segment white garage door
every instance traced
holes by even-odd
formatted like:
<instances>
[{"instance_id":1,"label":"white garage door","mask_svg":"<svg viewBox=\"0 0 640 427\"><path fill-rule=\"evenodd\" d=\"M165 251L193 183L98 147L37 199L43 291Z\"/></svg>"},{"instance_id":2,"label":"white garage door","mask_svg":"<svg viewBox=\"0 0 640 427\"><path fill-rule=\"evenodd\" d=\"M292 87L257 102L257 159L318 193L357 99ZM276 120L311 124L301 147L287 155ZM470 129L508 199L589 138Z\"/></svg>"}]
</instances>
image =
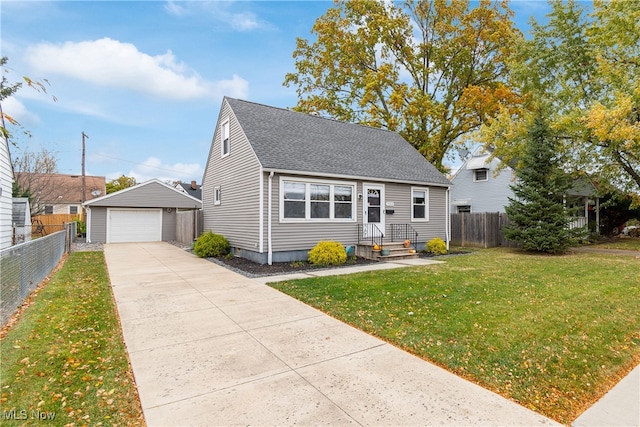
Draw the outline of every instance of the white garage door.
<instances>
[{"instance_id":1,"label":"white garage door","mask_svg":"<svg viewBox=\"0 0 640 427\"><path fill-rule=\"evenodd\" d=\"M108 209L107 222L107 243L138 242L142 242L161 241L162 235L162 209Z\"/></svg>"}]
</instances>

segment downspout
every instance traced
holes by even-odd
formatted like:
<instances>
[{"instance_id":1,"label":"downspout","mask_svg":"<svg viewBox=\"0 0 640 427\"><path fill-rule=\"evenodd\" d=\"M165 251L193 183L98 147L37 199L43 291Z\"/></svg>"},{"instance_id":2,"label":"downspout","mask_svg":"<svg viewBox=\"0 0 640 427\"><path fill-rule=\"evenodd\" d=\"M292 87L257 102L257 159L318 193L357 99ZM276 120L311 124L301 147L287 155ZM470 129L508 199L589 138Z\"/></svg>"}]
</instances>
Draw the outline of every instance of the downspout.
<instances>
[{"instance_id":1,"label":"downspout","mask_svg":"<svg viewBox=\"0 0 640 427\"><path fill-rule=\"evenodd\" d=\"M272 265L272 204L272 179L274 175L274 171L271 171L268 180L268 220L267 229L268 251L268 265Z\"/></svg>"},{"instance_id":2,"label":"downspout","mask_svg":"<svg viewBox=\"0 0 640 427\"><path fill-rule=\"evenodd\" d=\"M447 187L446 192L445 203L446 201L445 210L445 217L446 239L446 248L448 252L450 249L450 225L451 227L450 218L450 187Z\"/></svg>"},{"instance_id":3,"label":"downspout","mask_svg":"<svg viewBox=\"0 0 640 427\"><path fill-rule=\"evenodd\" d=\"M89 208L85 208L86 212L86 218L85 216L86 224L85 222L86 234L85 239L86 243L91 243L91 217L90 213L91 209L89 206Z\"/></svg>"},{"instance_id":4,"label":"downspout","mask_svg":"<svg viewBox=\"0 0 640 427\"><path fill-rule=\"evenodd\" d=\"M257 247L260 254L264 254L264 217L265 213L264 211L265 207L264 200L264 173L262 165L259 170L259 225L258 242Z\"/></svg>"}]
</instances>

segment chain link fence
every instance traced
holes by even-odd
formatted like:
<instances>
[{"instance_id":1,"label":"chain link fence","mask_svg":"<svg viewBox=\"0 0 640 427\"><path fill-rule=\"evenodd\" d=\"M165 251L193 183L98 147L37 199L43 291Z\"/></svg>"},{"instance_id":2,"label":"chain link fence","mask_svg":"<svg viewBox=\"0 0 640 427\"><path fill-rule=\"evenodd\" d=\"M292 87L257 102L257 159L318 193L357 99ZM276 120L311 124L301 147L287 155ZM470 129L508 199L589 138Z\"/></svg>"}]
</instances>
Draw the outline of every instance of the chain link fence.
<instances>
[{"instance_id":1,"label":"chain link fence","mask_svg":"<svg viewBox=\"0 0 640 427\"><path fill-rule=\"evenodd\" d=\"M4 249L0 251L0 327L4 326L27 297L51 272L58 264L65 253L70 252L71 242L75 240L76 232L76 222L66 224L66 229L49 235Z\"/></svg>"}]
</instances>

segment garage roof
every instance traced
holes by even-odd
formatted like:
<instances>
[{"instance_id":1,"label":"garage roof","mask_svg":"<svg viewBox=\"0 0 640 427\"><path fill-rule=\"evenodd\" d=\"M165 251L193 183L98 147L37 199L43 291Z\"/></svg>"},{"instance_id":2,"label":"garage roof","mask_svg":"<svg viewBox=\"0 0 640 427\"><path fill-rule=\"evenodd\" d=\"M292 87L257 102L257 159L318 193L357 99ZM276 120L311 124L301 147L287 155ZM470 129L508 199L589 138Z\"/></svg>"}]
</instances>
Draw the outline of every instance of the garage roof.
<instances>
[{"instance_id":1,"label":"garage roof","mask_svg":"<svg viewBox=\"0 0 640 427\"><path fill-rule=\"evenodd\" d=\"M157 179L153 179L143 183L124 189L90 201L85 203L84 206L91 207L111 207L156 208L174 208L197 209L202 208L202 202L199 200Z\"/></svg>"}]
</instances>

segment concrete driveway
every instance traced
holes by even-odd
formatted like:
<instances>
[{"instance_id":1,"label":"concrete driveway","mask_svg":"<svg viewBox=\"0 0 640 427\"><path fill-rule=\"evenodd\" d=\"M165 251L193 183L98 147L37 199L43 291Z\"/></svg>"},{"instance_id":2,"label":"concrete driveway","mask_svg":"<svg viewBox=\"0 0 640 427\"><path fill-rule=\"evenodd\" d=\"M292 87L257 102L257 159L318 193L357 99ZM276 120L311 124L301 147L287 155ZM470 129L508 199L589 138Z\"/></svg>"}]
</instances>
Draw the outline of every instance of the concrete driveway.
<instances>
[{"instance_id":1,"label":"concrete driveway","mask_svg":"<svg viewBox=\"0 0 640 427\"><path fill-rule=\"evenodd\" d=\"M378 426L421 425L552 425L556 423L517 404L336 320L255 280L242 276L166 243L105 244L104 250L112 286L146 421L151 426L220 425L355 425Z\"/></svg>"}]
</instances>

